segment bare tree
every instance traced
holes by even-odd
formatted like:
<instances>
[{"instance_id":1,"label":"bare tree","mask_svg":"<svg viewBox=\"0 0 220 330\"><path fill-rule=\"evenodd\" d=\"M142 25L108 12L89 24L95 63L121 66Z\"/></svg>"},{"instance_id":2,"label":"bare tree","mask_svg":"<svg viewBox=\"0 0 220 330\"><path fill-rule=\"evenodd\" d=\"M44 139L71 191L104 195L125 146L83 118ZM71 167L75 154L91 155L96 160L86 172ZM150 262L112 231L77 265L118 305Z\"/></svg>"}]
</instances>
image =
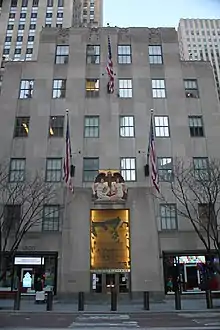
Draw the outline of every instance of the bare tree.
<instances>
[{"instance_id":1,"label":"bare tree","mask_svg":"<svg viewBox=\"0 0 220 330\"><path fill-rule=\"evenodd\" d=\"M0 281L4 278L6 271L5 259L3 257L6 253L12 263L15 254L22 240L26 234L32 227L38 225L42 218L43 205L52 203L56 198L57 193L54 185L45 182L44 178L38 173L32 178L27 176L26 177L25 181L19 181L19 179L15 182L11 183L9 179L8 165L1 165L0 168L0 240Z\"/></svg>"},{"instance_id":2,"label":"bare tree","mask_svg":"<svg viewBox=\"0 0 220 330\"><path fill-rule=\"evenodd\" d=\"M213 262L213 255L216 255L220 259L220 228L219 224L220 200L220 161L217 159L213 159L206 162L206 159L196 168L195 164L179 159L174 159L173 169L170 182L168 184L167 194L162 194L156 198L158 198L168 205L169 201L167 196L171 193L171 197L175 199L177 207L177 214L189 220L199 238L203 244L208 257L210 266L220 275L220 266Z\"/></svg>"}]
</instances>

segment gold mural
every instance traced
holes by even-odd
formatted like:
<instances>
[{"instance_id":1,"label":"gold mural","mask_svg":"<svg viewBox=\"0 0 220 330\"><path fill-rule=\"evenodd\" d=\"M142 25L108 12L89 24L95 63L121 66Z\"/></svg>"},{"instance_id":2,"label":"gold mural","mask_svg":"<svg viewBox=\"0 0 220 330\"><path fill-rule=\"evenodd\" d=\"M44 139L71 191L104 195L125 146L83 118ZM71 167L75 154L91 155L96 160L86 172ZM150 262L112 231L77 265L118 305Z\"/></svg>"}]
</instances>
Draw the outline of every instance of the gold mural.
<instances>
[{"instance_id":1,"label":"gold mural","mask_svg":"<svg viewBox=\"0 0 220 330\"><path fill-rule=\"evenodd\" d=\"M100 269L130 269L130 249L129 226L129 210L93 210L91 212L91 270Z\"/></svg>"}]
</instances>

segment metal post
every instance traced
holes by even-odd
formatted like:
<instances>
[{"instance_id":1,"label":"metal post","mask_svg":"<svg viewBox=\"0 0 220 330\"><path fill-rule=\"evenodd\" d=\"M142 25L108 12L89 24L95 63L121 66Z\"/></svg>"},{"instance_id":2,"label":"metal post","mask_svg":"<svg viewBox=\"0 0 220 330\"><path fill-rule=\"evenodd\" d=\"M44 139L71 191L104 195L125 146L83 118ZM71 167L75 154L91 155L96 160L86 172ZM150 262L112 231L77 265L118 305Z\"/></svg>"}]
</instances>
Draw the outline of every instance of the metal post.
<instances>
[{"instance_id":1,"label":"metal post","mask_svg":"<svg viewBox=\"0 0 220 330\"><path fill-rule=\"evenodd\" d=\"M18 288L15 294L14 301L14 310L20 310L21 293L20 287L19 285Z\"/></svg>"},{"instance_id":2,"label":"metal post","mask_svg":"<svg viewBox=\"0 0 220 330\"><path fill-rule=\"evenodd\" d=\"M115 289L116 288L112 288L111 293L111 311L117 311L117 293Z\"/></svg>"},{"instance_id":3,"label":"metal post","mask_svg":"<svg viewBox=\"0 0 220 330\"><path fill-rule=\"evenodd\" d=\"M84 292L79 292L78 295L78 311L84 311Z\"/></svg>"},{"instance_id":4,"label":"metal post","mask_svg":"<svg viewBox=\"0 0 220 330\"><path fill-rule=\"evenodd\" d=\"M47 301L46 310L48 311L52 311L53 307L53 294L52 289L51 291L47 291Z\"/></svg>"},{"instance_id":5,"label":"metal post","mask_svg":"<svg viewBox=\"0 0 220 330\"><path fill-rule=\"evenodd\" d=\"M209 289L207 289L205 293L206 295L206 301L207 309L211 309L213 308L213 304L211 290Z\"/></svg>"},{"instance_id":6,"label":"metal post","mask_svg":"<svg viewBox=\"0 0 220 330\"><path fill-rule=\"evenodd\" d=\"M176 289L175 292L175 309L177 310L181 310L181 297L179 289Z\"/></svg>"},{"instance_id":7,"label":"metal post","mask_svg":"<svg viewBox=\"0 0 220 330\"><path fill-rule=\"evenodd\" d=\"M144 310L150 310L149 297L149 292L148 291L144 291L143 295L144 301Z\"/></svg>"}]
</instances>

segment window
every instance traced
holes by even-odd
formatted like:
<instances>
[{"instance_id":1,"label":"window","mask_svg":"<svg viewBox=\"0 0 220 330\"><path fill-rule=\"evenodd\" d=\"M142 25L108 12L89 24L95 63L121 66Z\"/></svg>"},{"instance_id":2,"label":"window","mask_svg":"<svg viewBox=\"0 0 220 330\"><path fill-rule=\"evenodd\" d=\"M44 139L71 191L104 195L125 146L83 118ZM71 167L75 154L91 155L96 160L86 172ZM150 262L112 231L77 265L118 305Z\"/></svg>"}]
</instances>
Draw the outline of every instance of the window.
<instances>
[{"instance_id":1,"label":"window","mask_svg":"<svg viewBox=\"0 0 220 330\"><path fill-rule=\"evenodd\" d=\"M208 178L208 159L207 157L203 157L199 158L198 157L194 157L193 160L193 164L195 173L195 177L201 180L207 180Z\"/></svg>"},{"instance_id":2,"label":"window","mask_svg":"<svg viewBox=\"0 0 220 330\"><path fill-rule=\"evenodd\" d=\"M28 5L28 0L22 0L22 7L27 7Z\"/></svg>"},{"instance_id":3,"label":"window","mask_svg":"<svg viewBox=\"0 0 220 330\"><path fill-rule=\"evenodd\" d=\"M20 13L20 18L26 18L26 16L27 14L23 12Z\"/></svg>"},{"instance_id":4,"label":"window","mask_svg":"<svg viewBox=\"0 0 220 330\"><path fill-rule=\"evenodd\" d=\"M39 2L39 0L33 0L32 6L35 7L37 7Z\"/></svg>"},{"instance_id":5,"label":"window","mask_svg":"<svg viewBox=\"0 0 220 330\"><path fill-rule=\"evenodd\" d=\"M37 14L38 13L35 12L31 13L31 18L37 18ZM34 20L33 19L33 21L34 21ZM35 21L36 21L36 20L35 19Z\"/></svg>"},{"instance_id":6,"label":"window","mask_svg":"<svg viewBox=\"0 0 220 330\"><path fill-rule=\"evenodd\" d=\"M33 54L33 48L27 48L26 50L26 54Z\"/></svg>"},{"instance_id":7,"label":"window","mask_svg":"<svg viewBox=\"0 0 220 330\"><path fill-rule=\"evenodd\" d=\"M99 79L86 79L86 97L98 97L99 95Z\"/></svg>"},{"instance_id":8,"label":"window","mask_svg":"<svg viewBox=\"0 0 220 330\"><path fill-rule=\"evenodd\" d=\"M135 133L134 132L134 116L120 116L119 121L120 119L120 137L134 137Z\"/></svg>"},{"instance_id":9,"label":"window","mask_svg":"<svg viewBox=\"0 0 220 330\"><path fill-rule=\"evenodd\" d=\"M63 7L64 5L64 0L58 0L58 7Z\"/></svg>"},{"instance_id":10,"label":"window","mask_svg":"<svg viewBox=\"0 0 220 330\"><path fill-rule=\"evenodd\" d=\"M8 204L4 206L4 215L3 230L10 234L12 230L13 231L17 229L19 225L21 218L21 205L17 205L13 204L13 205Z\"/></svg>"},{"instance_id":11,"label":"window","mask_svg":"<svg viewBox=\"0 0 220 330\"><path fill-rule=\"evenodd\" d=\"M53 7L53 0L47 0L47 7Z\"/></svg>"},{"instance_id":12,"label":"window","mask_svg":"<svg viewBox=\"0 0 220 330\"><path fill-rule=\"evenodd\" d=\"M64 129L64 116L52 116L50 117L49 132L49 136L52 137L63 137Z\"/></svg>"},{"instance_id":13,"label":"window","mask_svg":"<svg viewBox=\"0 0 220 330\"><path fill-rule=\"evenodd\" d=\"M5 42L9 42L9 44L12 40L12 37L10 36L6 36L5 38Z\"/></svg>"},{"instance_id":14,"label":"window","mask_svg":"<svg viewBox=\"0 0 220 330\"><path fill-rule=\"evenodd\" d=\"M25 159L11 159L10 164L10 168L9 181L12 182L23 182L25 178Z\"/></svg>"},{"instance_id":15,"label":"window","mask_svg":"<svg viewBox=\"0 0 220 330\"><path fill-rule=\"evenodd\" d=\"M132 98L132 80L130 79L119 79L119 97L122 98Z\"/></svg>"},{"instance_id":16,"label":"window","mask_svg":"<svg viewBox=\"0 0 220 330\"><path fill-rule=\"evenodd\" d=\"M84 121L84 137L89 138L89 137L93 137L95 138L99 137L99 116L85 116Z\"/></svg>"},{"instance_id":17,"label":"window","mask_svg":"<svg viewBox=\"0 0 220 330\"><path fill-rule=\"evenodd\" d=\"M99 158L84 158L83 161L83 181L86 182L93 182L98 173L99 169Z\"/></svg>"},{"instance_id":18,"label":"window","mask_svg":"<svg viewBox=\"0 0 220 330\"><path fill-rule=\"evenodd\" d=\"M58 12L57 14L57 18L63 18L63 12Z\"/></svg>"},{"instance_id":19,"label":"window","mask_svg":"<svg viewBox=\"0 0 220 330\"><path fill-rule=\"evenodd\" d=\"M18 30L24 30L25 28L25 24L19 24L18 26Z\"/></svg>"},{"instance_id":20,"label":"window","mask_svg":"<svg viewBox=\"0 0 220 330\"><path fill-rule=\"evenodd\" d=\"M29 125L30 117L17 117L15 122L14 137L27 137L28 135L29 129Z\"/></svg>"},{"instance_id":21,"label":"window","mask_svg":"<svg viewBox=\"0 0 220 330\"><path fill-rule=\"evenodd\" d=\"M17 36L17 42L23 42L23 36Z\"/></svg>"},{"instance_id":22,"label":"window","mask_svg":"<svg viewBox=\"0 0 220 330\"><path fill-rule=\"evenodd\" d=\"M169 123L168 116L156 116L154 117L155 125L155 136L158 137L168 137L170 136L169 127Z\"/></svg>"},{"instance_id":23,"label":"window","mask_svg":"<svg viewBox=\"0 0 220 330\"><path fill-rule=\"evenodd\" d=\"M160 45L149 45L149 49L148 47L149 53L149 63L152 64L163 64L162 49Z\"/></svg>"},{"instance_id":24,"label":"window","mask_svg":"<svg viewBox=\"0 0 220 330\"><path fill-rule=\"evenodd\" d=\"M34 36L30 35L28 37L28 42L33 42L34 40ZM23 38L23 37L22 36L22 38Z\"/></svg>"},{"instance_id":25,"label":"window","mask_svg":"<svg viewBox=\"0 0 220 330\"><path fill-rule=\"evenodd\" d=\"M129 45L118 45L118 63L121 64L131 64L132 60L131 55L131 46Z\"/></svg>"},{"instance_id":26,"label":"window","mask_svg":"<svg viewBox=\"0 0 220 330\"><path fill-rule=\"evenodd\" d=\"M100 45L87 45L86 55L87 63L88 64L99 64L100 62Z\"/></svg>"},{"instance_id":27,"label":"window","mask_svg":"<svg viewBox=\"0 0 220 330\"><path fill-rule=\"evenodd\" d=\"M120 161L120 168L121 174L125 181L136 181L136 160L135 158L131 158L125 157L127 158L121 158Z\"/></svg>"},{"instance_id":28,"label":"window","mask_svg":"<svg viewBox=\"0 0 220 330\"><path fill-rule=\"evenodd\" d=\"M190 133L191 137L203 137L204 135L203 123L202 116L189 116L189 123Z\"/></svg>"},{"instance_id":29,"label":"window","mask_svg":"<svg viewBox=\"0 0 220 330\"><path fill-rule=\"evenodd\" d=\"M199 223L203 229L207 228L207 226L212 226L214 223L216 216L215 217L215 212L214 205L211 203L199 203L198 205L198 209Z\"/></svg>"},{"instance_id":30,"label":"window","mask_svg":"<svg viewBox=\"0 0 220 330\"><path fill-rule=\"evenodd\" d=\"M187 98L199 98L199 94L197 80L195 79L186 79L188 80L184 80L185 94Z\"/></svg>"},{"instance_id":31,"label":"window","mask_svg":"<svg viewBox=\"0 0 220 330\"><path fill-rule=\"evenodd\" d=\"M35 30L36 28L36 24L30 24L30 28L29 26L30 30Z\"/></svg>"},{"instance_id":32,"label":"window","mask_svg":"<svg viewBox=\"0 0 220 330\"><path fill-rule=\"evenodd\" d=\"M42 231L58 231L59 229L60 212L60 208L59 205L45 205L43 209L43 216L42 227Z\"/></svg>"},{"instance_id":33,"label":"window","mask_svg":"<svg viewBox=\"0 0 220 330\"><path fill-rule=\"evenodd\" d=\"M158 80L152 79L152 92L153 98L166 98L165 81L164 79L160 79Z\"/></svg>"},{"instance_id":34,"label":"window","mask_svg":"<svg viewBox=\"0 0 220 330\"><path fill-rule=\"evenodd\" d=\"M9 19L14 19L16 14L14 13L9 13Z\"/></svg>"},{"instance_id":35,"label":"window","mask_svg":"<svg viewBox=\"0 0 220 330\"><path fill-rule=\"evenodd\" d=\"M14 54L21 54L21 48L16 48L14 52Z\"/></svg>"},{"instance_id":36,"label":"window","mask_svg":"<svg viewBox=\"0 0 220 330\"><path fill-rule=\"evenodd\" d=\"M66 64L68 63L69 53L69 46L67 45L57 45L56 49L56 53L55 62L57 64Z\"/></svg>"},{"instance_id":37,"label":"window","mask_svg":"<svg viewBox=\"0 0 220 330\"><path fill-rule=\"evenodd\" d=\"M10 53L10 49L6 48L3 49L3 54L6 55L8 55Z\"/></svg>"},{"instance_id":38,"label":"window","mask_svg":"<svg viewBox=\"0 0 220 330\"><path fill-rule=\"evenodd\" d=\"M19 98L22 99L32 98L33 93L34 81L35 80L21 80L20 87L20 89Z\"/></svg>"},{"instance_id":39,"label":"window","mask_svg":"<svg viewBox=\"0 0 220 330\"><path fill-rule=\"evenodd\" d=\"M164 230L173 230L177 229L177 213L176 204L160 204L160 211L161 229Z\"/></svg>"},{"instance_id":40,"label":"window","mask_svg":"<svg viewBox=\"0 0 220 330\"><path fill-rule=\"evenodd\" d=\"M62 24L56 24L56 27L61 29L62 28Z\"/></svg>"},{"instance_id":41,"label":"window","mask_svg":"<svg viewBox=\"0 0 220 330\"><path fill-rule=\"evenodd\" d=\"M46 18L52 18L53 13L49 12L46 13Z\"/></svg>"},{"instance_id":42,"label":"window","mask_svg":"<svg viewBox=\"0 0 220 330\"><path fill-rule=\"evenodd\" d=\"M8 30L13 30L14 26L14 24L8 24L7 29Z\"/></svg>"},{"instance_id":43,"label":"window","mask_svg":"<svg viewBox=\"0 0 220 330\"><path fill-rule=\"evenodd\" d=\"M11 0L11 7L17 7L17 4L18 0Z\"/></svg>"},{"instance_id":44,"label":"window","mask_svg":"<svg viewBox=\"0 0 220 330\"><path fill-rule=\"evenodd\" d=\"M65 98L66 94L66 79L57 79L53 80L53 98Z\"/></svg>"},{"instance_id":45,"label":"window","mask_svg":"<svg viewBox=\"0 0 220 330\"><path fill-rule=\"evenodd\" d=\"M60 158L48 158L46 164L46 181L49 182L59 182L61 181L62 169L62 159Z\"/></svg>"},{"instance_id":46,"label":"window","mask_svg":"<svg viewBox=\"0 0 220 330\"><path fill-rule=\"evenodd\" d=\"M173 173L173 165L172 158L158 157L157 160L158 168L159 178L161 182L171 182L173 177L172 175Z\"/></svg>"}]
</instances>

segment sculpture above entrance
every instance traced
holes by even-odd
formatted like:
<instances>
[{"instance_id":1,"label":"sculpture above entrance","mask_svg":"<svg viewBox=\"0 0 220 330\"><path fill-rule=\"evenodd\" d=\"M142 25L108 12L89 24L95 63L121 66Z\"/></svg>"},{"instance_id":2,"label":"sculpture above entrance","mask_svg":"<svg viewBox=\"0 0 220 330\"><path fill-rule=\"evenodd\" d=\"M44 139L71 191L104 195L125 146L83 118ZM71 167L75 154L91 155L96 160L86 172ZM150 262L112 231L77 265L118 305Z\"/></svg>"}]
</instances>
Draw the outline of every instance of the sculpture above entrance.
<instances>
[{"instance_id":1,"label":"sculpture above entrance","mask_svg":"<svg viewBox=\"0 0 220 330\"><path fill-rule=\"evenodd\" d=\"M127 188L125 184L124 178L122 176L118 171L108 170L101 170L103 171L99 171L99 173L95 179L93 186L93 196L95 200L106 201L110 201L114 202L119 201L125 201L127 198Z\"/></svg>"}]
</instances>

